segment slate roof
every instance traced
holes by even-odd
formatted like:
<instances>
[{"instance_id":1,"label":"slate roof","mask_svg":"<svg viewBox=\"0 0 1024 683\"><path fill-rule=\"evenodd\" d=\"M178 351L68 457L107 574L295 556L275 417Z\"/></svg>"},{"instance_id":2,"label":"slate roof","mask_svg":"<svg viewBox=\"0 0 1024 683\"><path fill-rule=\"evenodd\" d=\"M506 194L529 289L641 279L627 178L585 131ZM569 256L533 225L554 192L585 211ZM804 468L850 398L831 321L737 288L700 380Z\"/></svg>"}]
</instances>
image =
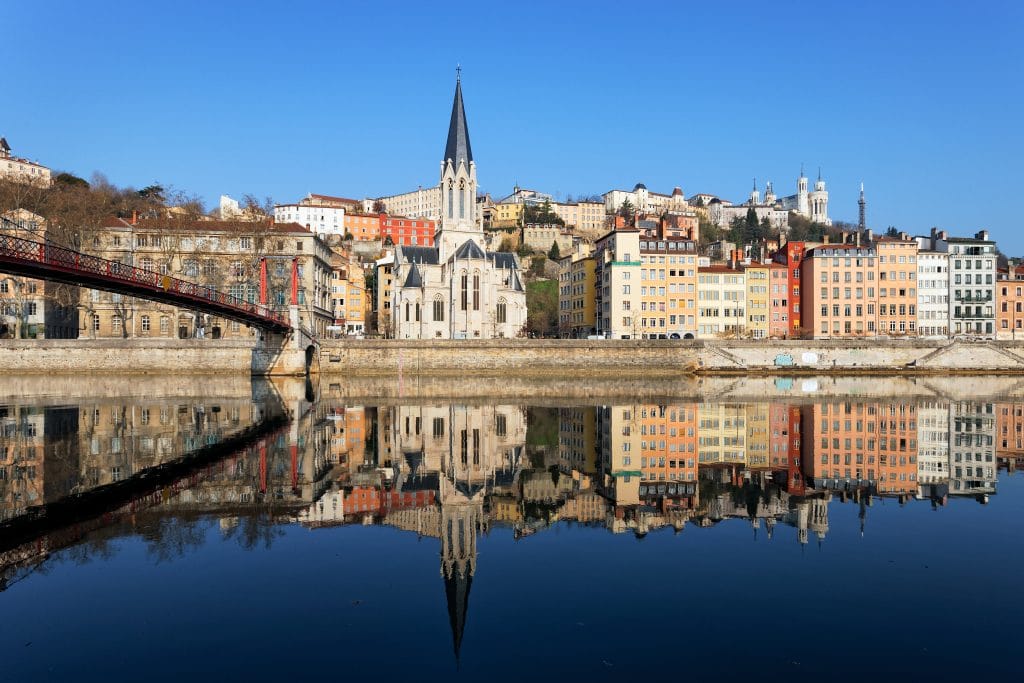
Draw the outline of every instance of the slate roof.
<instances>
[{"instance_id":1,"label":"slate roof","mask_svg":"<svg viewBox=\"0 0 1024 683\"><path fill-rule=\"evenodd\" d=\"M484 251L472 240L467 240L455 251L455 259L478 259L483 260L487 257Z\"/></svg>"},{"instance_id":2,"label":"slate roof","mask_svg":"<svg viewBox=\"0 0 1024 683\"><path fill-rule=\"evenodd\" d=\"M487 257L494 265L495 268L518 270L515 254L510 252L488 252Z\"/></svg>"},{"instance_id":3,"label":"slate roof","mask_svg":"<svg viewBox=\"0 0 1024 683\"><path fill-rule=\"evenodd\" d=\"M409 270L409 272L403 284L403 288L421 288L423 285L423 281L418 268L414 263Z\"/></svg>"},{"instance_id":4,"label":"slate roof","mask_svg":"<svg viewBox=\"0 0 1024 683\"><path fill-rule=\"evenodd\" d=\"M437 247L402 246L401 251L402 260L408 262L435 265L438 265L438 251Z\"/></svg>"},{"instance_id":5,"label":"slate roof","mask_svg":"<svg viewBox=\"0 0 1024 683\"><path fill-rule=\"evenodd\" d=\"M461 80L459 79L456 86L447 141L443 161L451 159L456 168L462 161L468 166L473 160L461 89Z\"/></svg>"}]
</instances>

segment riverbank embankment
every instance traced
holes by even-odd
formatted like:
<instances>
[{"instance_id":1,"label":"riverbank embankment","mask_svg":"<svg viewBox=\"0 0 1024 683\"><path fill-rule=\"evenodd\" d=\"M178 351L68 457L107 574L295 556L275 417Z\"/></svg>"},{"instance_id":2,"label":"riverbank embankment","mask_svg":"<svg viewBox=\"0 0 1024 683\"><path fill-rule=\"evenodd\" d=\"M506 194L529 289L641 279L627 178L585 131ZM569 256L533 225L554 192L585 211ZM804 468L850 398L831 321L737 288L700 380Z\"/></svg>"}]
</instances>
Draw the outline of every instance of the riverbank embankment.
<instances>
[{"instance_id":1,"label":"riverbank embankment","mask_svg":"<svg viewBox=\"0 0 1024 683\"><path fill-rule=\"evenodd\" d=\"M583 377L623 380L715 376L919 375L924 376L987 374L1024 376L1024 341L836 340L817 341L685 340L355 340L319 340L317 363L310 363L326 377L372 376L461 378L510 376L574 380ZM254 341L203 339L0 340L0 371L15 374L109 374L262 375L272 364L267 350L260 350Z\"/></svg>"},{"instance_id":2,"label":"riverbank embankment","mask_svg":"<svg viewBox=\"0 0 1024 683\"><path fill-rule=\"evenodd\" d=\"M871 374L890 375L1007 374L1024 375L1024 341L836 340L815 341L807 340L707 340L685 341L655 340L514 340L325 340L320 346L320 370L326 375L446 376L450 377L511 375L568 378L583 376L625 379L713 375L784 375Z\"/></svg>"}]
</instances>

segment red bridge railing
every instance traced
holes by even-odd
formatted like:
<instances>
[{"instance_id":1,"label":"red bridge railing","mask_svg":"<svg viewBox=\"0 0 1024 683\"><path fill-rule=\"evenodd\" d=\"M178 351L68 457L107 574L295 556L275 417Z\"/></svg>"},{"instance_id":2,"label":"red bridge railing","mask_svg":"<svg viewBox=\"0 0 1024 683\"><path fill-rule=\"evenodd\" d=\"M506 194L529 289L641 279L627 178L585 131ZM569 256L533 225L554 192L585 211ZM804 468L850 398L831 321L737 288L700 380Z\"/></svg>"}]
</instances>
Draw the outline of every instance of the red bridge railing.
<instances>
[{"instance_id":1,"label":"red bridge railing","mask_svg":"<svg viewBox=\"0 0 1024 683\"><path fill-rule=\"evenodd\" d=\"M272 327L291 328L286 315L267 306L253 303L209 287L156 272L86 254L52 244L32 241L7 234L0 234L0 259L4 259L39 265L66 274L73 275L77 273L97 277L109 282L112 290L117 291L117 283L150 290L154 293L168 295L161 298L174 298L179 303L201 310L205 308L216 314L228 309L254 321L258 325L261 318ZM129 293L138 295L137 290Z\"/></svg>"}]
</instances>

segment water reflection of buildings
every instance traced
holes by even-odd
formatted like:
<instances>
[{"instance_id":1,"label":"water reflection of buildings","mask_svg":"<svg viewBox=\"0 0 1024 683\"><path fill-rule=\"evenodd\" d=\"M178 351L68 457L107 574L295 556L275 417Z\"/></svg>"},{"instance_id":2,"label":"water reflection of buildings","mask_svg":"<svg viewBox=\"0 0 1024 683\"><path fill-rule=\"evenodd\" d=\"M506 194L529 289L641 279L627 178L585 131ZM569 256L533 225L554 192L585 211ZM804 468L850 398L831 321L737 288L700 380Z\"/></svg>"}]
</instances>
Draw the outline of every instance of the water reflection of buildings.
<instances>
[{"instance_id":1,"label":"water reflection of buildings","mask_svg":"<svg viewBox=\"0 0 1024 683\"><path fill-rule=\"evenodd\" d=\"M881 496L905 502L919 498L940 506L959 496L985 501L996 489L997 463L1016 468L1024 454L1024 404L897 400L803 402L636 402L592 407L530 408L508 405L461 405L344 406L300 401L288 408L294 418L285 431L215 463L185 485L151 501L155 514L216 515L226 535L241 529L255 541L274 523L296 519L313 528L343 524L385 524L439 541L439 569L447 597L455 650L459 652L477 560L477 539L497 527L510 529L517 539L541 531L560 521L604 527L615 533L631 532L639 537L661 528L711 527L728 520L743 520L755 535L772 536L788 526L799 544L824 541L829 533L829 510L832 503L857 503L863 531L870 507ZM0 514L4 520L22 515L34 505L133 476L262 420L261 403L243 399L89 402L70 407L0 406Z\"/></svg>"}]
</instances>

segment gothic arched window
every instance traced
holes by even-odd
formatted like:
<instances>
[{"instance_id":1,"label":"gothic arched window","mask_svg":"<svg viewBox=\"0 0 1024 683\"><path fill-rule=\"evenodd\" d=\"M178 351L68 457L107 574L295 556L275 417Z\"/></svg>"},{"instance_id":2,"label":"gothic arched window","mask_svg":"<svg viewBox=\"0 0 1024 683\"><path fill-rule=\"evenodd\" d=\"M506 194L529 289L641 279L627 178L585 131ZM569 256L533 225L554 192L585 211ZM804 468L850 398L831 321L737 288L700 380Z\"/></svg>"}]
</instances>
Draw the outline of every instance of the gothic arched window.
<instances>
[{"instance_id":1,"label":"gothic arched window","mask_svg":"<svg viewBox=\"0 0 1024 683\"><path fill-rule=\"evenodd\" d=\"M501 298L498 302L496 309L496 320L498 324L505 324L507 321L507 304L505 299Z\"/></svg>"},{"instance_id":2,"label":"gothic arched window","mask_svg":"<svg viewBox=\"0 0 1024 683\"><path fill-rule=\"evenodd\" d=\"M450 182L448 190L448 218L453 218L454 209L453 192L453 188Z\"/></svg>"},{"instance_id":3,"label":"gothic arched window","mask_svg":"<svg viewBox=\"0 0 1024 683\"><path fill-rule=\"evenodd\" d=\"M433 302L433 320L436 322L444 321L444 300L438 295Z\"/></svg>"},{"instance_id":4,"label":"gothic arched window","mask_svg":"<svg viewBox=\"0 0 1024 683\"><path fill-rule=\"evenodd\" d=\"M473 310L480 310L480 276L479 272L474 272L473 279Z\"/></svg>"},{"instance_id":5,"label":"gothic arched window","mask_svg":"<svg viewBox=\"0 0 1024 683\"><path fill-rule=\"evenodd\" d=\"M460 182L459 203L459 215L460 219L464 218L466 217L465 210L465 184Z\"/></svg>"},{"instance_id":6,"label":"gothic arched window","mask_svg":"<svg viewBox=\"0 0 1024 683\"><path fill-rule=\"evenodd\" d=\"M461 291L460 306L461 310L466 311L468 308L468 275L464 270L461 276Z\"/></svg>"}]
</instances>

